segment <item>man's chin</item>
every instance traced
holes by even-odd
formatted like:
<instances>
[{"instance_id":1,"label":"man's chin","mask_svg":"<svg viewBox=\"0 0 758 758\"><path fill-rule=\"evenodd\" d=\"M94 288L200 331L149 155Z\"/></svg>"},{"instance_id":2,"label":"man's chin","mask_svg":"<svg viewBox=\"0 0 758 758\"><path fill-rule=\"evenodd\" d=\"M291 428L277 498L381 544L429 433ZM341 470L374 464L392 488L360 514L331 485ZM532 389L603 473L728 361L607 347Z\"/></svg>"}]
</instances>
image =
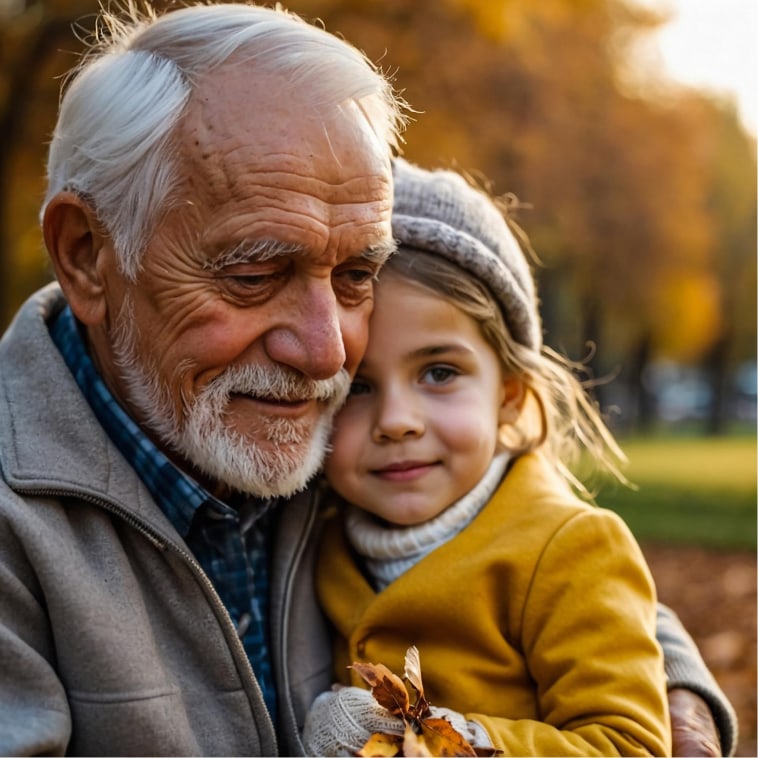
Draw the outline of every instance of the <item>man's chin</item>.
<instances>
[{"instance_id":1,"label":"man's chin","mask_svg":"<svg viewBox=\"0 0 758 758\"><path fill-rule=\"evenodd\" d=\"M288 497L304 490L320 469L327 445L319 439L295 443L250 442L243 446L238 440L234 447L227 444L204 445L198 449L196 445L183 446L182 456L191 466L201 484L214 494L236 492L259 498Z\"/></svg>"}]
</instances>

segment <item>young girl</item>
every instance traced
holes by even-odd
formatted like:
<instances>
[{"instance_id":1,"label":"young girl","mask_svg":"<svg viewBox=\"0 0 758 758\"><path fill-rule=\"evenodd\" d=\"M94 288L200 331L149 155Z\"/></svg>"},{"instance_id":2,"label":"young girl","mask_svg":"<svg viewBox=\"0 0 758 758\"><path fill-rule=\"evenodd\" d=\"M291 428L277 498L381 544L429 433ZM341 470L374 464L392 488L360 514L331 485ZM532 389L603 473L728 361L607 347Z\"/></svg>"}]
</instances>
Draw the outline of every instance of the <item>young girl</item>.
<instances>
[{"instance_id":1,"label":"young girl","mask_svg":"<svg viewBox=\"0 0 758 758\"><path fill-rule=\"evenodd\" d=\"M491 744L509 755L670 755L671 745L662 654L655 638L656 604L654 585L638 545L620 518L579 498L575 493L586 494L570 472L580 453L616 474L622 454L567 363L543 346L533 279L520 248L494 202L451 172L428 172L397 161L394 227L401 246L379 276L368 349L336 424L325 475L340 499L344 515L326 525L317 580L319 598L336 631L335 667L344 684L364 685L348 666L354 661L381 663L400 673L408 646L419 647L427 700L458 713L474 742ZM306 733L306 746L317 753L340 747L340 741L324 742L320 731L342 729L314 706ZM351 719L349 699L342 699L340 718Z\"/></svg>"}]
</instances>

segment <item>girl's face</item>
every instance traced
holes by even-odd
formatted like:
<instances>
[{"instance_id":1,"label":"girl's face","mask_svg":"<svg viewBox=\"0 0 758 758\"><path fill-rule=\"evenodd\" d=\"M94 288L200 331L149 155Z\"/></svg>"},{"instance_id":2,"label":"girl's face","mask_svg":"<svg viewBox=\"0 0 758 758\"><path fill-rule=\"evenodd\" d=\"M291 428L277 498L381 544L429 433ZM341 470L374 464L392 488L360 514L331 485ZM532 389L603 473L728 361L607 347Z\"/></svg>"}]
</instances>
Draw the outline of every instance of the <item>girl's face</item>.
<instances>
[{"instance_id":1,"label":"girl's face","mask_svg":"<svg viewBox=\"0 0 758 758\"><path fill-rule=\"evenodd\" d=\"M496 354L480 333L477 322L443 298L387 270L376 287L376 301L370 324L369 344L344 407L337 416L326 472L331 485L348 501L394 524L407 527L432 519L468 492L483 476L497 450L499 425L512 420L523 395L519 381L504 377Z\"/></svg>"}]
</instances>

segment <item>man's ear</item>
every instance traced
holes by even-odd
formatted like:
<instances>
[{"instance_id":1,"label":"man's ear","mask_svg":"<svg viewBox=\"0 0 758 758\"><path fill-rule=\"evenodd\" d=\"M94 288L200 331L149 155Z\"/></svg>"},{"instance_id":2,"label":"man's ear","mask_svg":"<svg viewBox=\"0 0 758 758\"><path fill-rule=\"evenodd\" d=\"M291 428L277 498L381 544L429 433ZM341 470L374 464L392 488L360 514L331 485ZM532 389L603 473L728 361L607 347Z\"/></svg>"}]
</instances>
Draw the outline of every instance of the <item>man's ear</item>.
<instances>
[{"instance_id":1,"label":"man's ear","mask_svg":"<svg viewBox=\"0 0 758 758\"><path fill-rule=\"evenodd\" d=\"M503 383L504 395L498 416L499 425L511 425L515 424L522 412L527 395L525 383L520 378L511 377L505 379Z\"/></svg>"},{"instance_id":2,"label":"man's ear","mask_svg":"<svg viewBox=\"0 0 758 758\"><path fill-rule=\"evenodd\" d=\"M105 284L103 278L108 250L108 239L104 233L91 206L74 192L61 192L51 199L45 210L42 227L45 243L59 283L73 312L80 321L89 326L100 324L106 316Z\"/></svg>"}]
</instances>

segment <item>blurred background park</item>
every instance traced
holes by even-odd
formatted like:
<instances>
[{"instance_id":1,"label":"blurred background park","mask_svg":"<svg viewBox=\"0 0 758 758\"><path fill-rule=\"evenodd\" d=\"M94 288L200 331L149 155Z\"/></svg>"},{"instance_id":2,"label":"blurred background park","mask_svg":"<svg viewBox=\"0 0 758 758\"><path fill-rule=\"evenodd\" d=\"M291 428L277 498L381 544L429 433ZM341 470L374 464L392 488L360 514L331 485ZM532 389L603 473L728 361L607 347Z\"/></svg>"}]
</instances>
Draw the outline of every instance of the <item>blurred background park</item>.
<instances>
[{"instance_id":1,"label":"blurred background park","mask_svg":"<svg viewBox=\"0 0 758 758\"><path fill-rule=\"evenodd\" d=\"M663 0L326 0L292 0L284 5L352 41L389 73L417 113L406 135L405 156L428 167L454 166L487 183L495 193L519 198L512 213L534 246L547 343L575 360L586 360L598 399L627 451L635 489L601 488L599 502L623 514L643 545L663 598L681 615L740 715L739 755L756 755L756 124L729 92L684 85L668 75L654 41L675 21L676 7ZM63 75L76 63L80 39L91 36L97 0L0 0L0 326L4 329L25 297L51 278L38 227L37 214L43 191L45 147L52 129ZM680 0L680 4L710 2L723 15L711 30L712 45L691 52L709 67L709 56L732 52L728 28L752 24L753 50L758 44L754 1ZM158 8L180 5L157 1Z\"/></svg>"}]
</instances>

